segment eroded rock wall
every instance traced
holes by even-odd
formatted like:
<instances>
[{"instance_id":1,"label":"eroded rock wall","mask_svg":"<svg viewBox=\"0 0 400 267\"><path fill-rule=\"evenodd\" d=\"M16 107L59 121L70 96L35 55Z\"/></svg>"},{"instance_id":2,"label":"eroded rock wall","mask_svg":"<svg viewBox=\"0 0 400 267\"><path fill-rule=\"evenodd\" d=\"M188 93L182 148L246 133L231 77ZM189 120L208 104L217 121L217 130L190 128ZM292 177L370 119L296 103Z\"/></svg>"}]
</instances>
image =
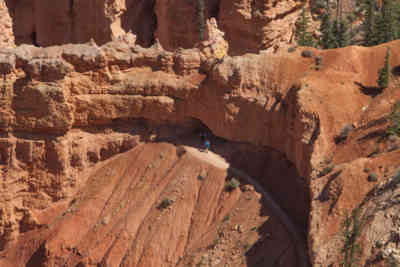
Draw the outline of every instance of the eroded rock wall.
<instances>
[{"instance_id":1,"label":"eroded rock wall","mask_svg":"<svg viewBox=\"0 0 400 267\"><path fill-rule=\"evenodd\" d=\"M273 124L282 119L299 121L296 114L291 118L284 118L279 109L275 110L281 100L281 93L286 95L287 88L275 87L277 81L271 77L271 84L264 84L264 73L272 71L266 55L254 55L245 60L243 65L235 59L227 57L222 61L227 49L222 33L215 29L206 33L209 39L195 49L181 50L174 53L165 51L158 43L147 49L136 45L134 36L129 35L100 47L94 44L56 46L45 48L24 45L16 48L1 50L1 70L3 74L3 85L0 109L0 120L2 133L0 151L3 176L9 177L3 183L4 195L2 213L2 240L6 243L27 227L21 221L30 209L41 209L53 202L68 197L85 181L82 171L96 163L135 146L144 135L125 128L114 133L108 128L119 120L147 120L154 124L193 129L196 125L191 122L193 117L200 120L216 135L235 140L266 146L284 138L275 133L259 136L264 124ZM288 158L294 161L301 176L311 167L292 153ZM307 212L302 203L292 214L304 224ZM308 144L297 144L299 157L309 157ZM255 77L247 80L244 75L251 66L256 61ZM295 93L298 88L294 86L287 98L288 104L296 103ZM283 153L287 153L284 143L272 146ZM295 181L299 189L304 187L304 181ZM290 210L292 205L287 201L283 201L286 208ZM314 131L314 122L310 121L309 131ZM295 144L297 136L288 138ZM300 122L300 131L301 136L304 122ZM249 89L262 86L261 91ZM244 114L249 114L250 121L245 119ZM215 27L215 22L210 22L209 27ZM243 82L249 87L240 88ZM134 131L142 127L132 126ZM33 220L30 228L36 227ZM22 212L13 213L16 208Z\"/></svg>"},{"instance_id":2,"label":"eroded rock wall","mask_svg":"<svg viewBox=\"0 0 400 267\"><path fill-rule=\"evenodd\" d=\"M9 11L5 2L4 1L0 1L0 31L1 35L0 40L0 46L3 47L14 47L15 45L14 40L14 36L12 27L13 25L12 20L10 16Z\"/></svg>"},{"instance_id":3,"label":"eroded rock wall","mask_svg":"<svg viewBox=\"0 0 400 267\"><path fill-rule=\"evenodd\" d=\"M222 38L223 34L215 28L216 22L211 20L208 24L208 39L194 48L168 52L157 42L148 49L135 44L136 37L129 34L100 47L94 43L38 48L26 45L11 49L0 49L0 70L3 77L0 104L0 123L1 127L0 150L1 174L8 179L2 179L1 239L7 242L14 239L16 234L35 227L34 214L30 215L30 210L44 208L50 203L65 198L75 190L75 186L86 181L82 172L88 166L133 147L140 141L140 135L135 136L130 129L122 129L114 133L106 128L114 122L145 119L156 125L189 126L193 118L200 120L216 135L230 140L250 143L255 146L268 147L279 152L279 157L285 156L297 170L297 176L285 175L285 180L277 173L275 180L271 174L263 183L267 187L274 188L282 206L289 210L291 216L304 223L308 215L307 205L297 205L293 199L308 201L303 196L313 190L311 196L313 200L319 189L312 179L320 168L320 164L335 146L333 140L347 122L361 121L363 115L360 111L371 99L361 92L358 83L367 86L375 85L379 66L383 63L386 48L382 46L372 48L350 47L338 50L312 51L316 55L323 57L323 69L315 69L315 58L301 57L302 47L293 53L283 52L273 55L269 53L251 54L240 57L226 56L228 45ZM335 224L341 217L323 221L319 204L315 202L311 208L310 237L310 254L315 262L323 262L330 257L331 250L319 250L326 234L318 227L322 223ZM393 50L392 65L399 66L398 41L387 44ZM284 195L299 193L288 200ZM328 235L326 246L333 247ZM355 194L359 200L367 188L360 193ZM109 137L96 134L101 130Z\"/></svg>"},{"instance_id":4,"label":"eroded rock wall","mask_svg":"<svg viewBox=\"0 0 400 267\"><path fill-rule=\"evenodd\" d=\"M217 19L231 47L230 54L237 55L264 50L276 51L279 47L284 47L295 43L294 36L295 24L304 3L300 1L270 1L262 0L258 1L240 0L198 0L194 1L178 0L169 1L153 0L149 1L139 0L122 1L118 0L90 0L86 1L74 0L61 0L55 5L49 1L40 1L26 0L22 1L10 0L5 0L4 10L5 30L5 36L11 35L11 24L16 44L33 44L39 46L47 46L71 43L84 43L93 38L100 45L112 40L131 30L137 36L139 45L149 47L158 39L164 48L170 52L178 48L191 48L198 42L207 19L213 17ZM3 42L12 44L12 36ZM11 15L12 23L9 18Z\"/></svg>"},{"instance_id":5,"label":"eroded rock wall","mask_svg":"<svg viewBox=\"0 0 400 267\"><path fill-rule=\"evenodd\" d=\"M13 28L16 44L33 44L37 46L47 46L71 43L84 43L93 38L98 44L103 44L125 33L122 27L122 17L126 10L126 3L123 1L101 1L91 0L87 1L67 0L58 1L56 5L50 1L33 1L29 0L23 1L5 0L10 14L13 21ZM134 25L131 25L135 29Z\"/></svg>"}]
</instances>

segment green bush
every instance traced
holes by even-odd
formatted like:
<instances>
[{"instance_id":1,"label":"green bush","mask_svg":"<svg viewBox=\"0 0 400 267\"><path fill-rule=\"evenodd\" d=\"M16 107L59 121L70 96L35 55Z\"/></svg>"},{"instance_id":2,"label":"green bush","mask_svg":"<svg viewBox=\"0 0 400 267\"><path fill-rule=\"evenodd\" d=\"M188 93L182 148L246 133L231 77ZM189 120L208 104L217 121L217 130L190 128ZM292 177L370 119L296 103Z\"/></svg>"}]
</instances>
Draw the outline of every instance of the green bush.
<instances>
[{"instance_id":1,"label":"green bush","mask_svg":"<svg viewBox=\"0 0 400 267\"><path fill-rule=\"evenodd\" d=\"M389 135L393 135L400 136L400 101L398 101L394 104L390 117L389 116L391 123L390 127L387 130L387 134Z\"/></svg>"},{"instance_id":2,"label":"green bush","mask_svg":"<svg viewBox=\"0 0 400 267\"><path fill-rule=\"evenodd\" d=\"M173 204L173 200L169 199L170 198L166 198L159 204L158 208L161 210L162 210L169 207L169 206Z\"/></svg>"},{"instance_id":3,"label":"green bush","mask_svg":"<svg viewBox=\"0 0 400 267\"><path fill-rule=\"evenodd\" d=\"M369 154L366 156L370 158L372 157L376 157L380 152L381 154L381 151L379 147L376 147L374 151L373 151Z\"/></svg>"},{"instance_id":4,"label":"green bush","mask_svg":"<svg viewBox=\"0 0 400 267\"><path fill-rule=\"evenodd\" d=\"M392 177L392 181L396 182L399 181L400 181L400 168L397 168L394 172L393 176Z\"/></svg>"},{"instance_id":5,"label":"green bush","mask_svg":"<svg viewBox=\"0 0 400 267\"><path fill-rule=\"evenodd\" d=\"M227 191L231 191L239 187L240 186L240 182L235 178L230 179L226 184L225 187Z\"/></svg>"},{"instance_id":6,"label":"green bush","mask_svg":"<svg viewBox=\"0 0 400 267\"><path fill-rule=\"evenodd\" d=\"M378 74L379 76L377 82L379 87L385 89L383 88L387 88L389 86L390 78L390 48L387 48L384 65L380 70L379 68Z\"/></svg>"},{"instance_id":7,"label":"green bush","mask_svg":"<svg viewBox=\"0 0 400 267\"><path fill-rule=\"evenodd\" d=\"M334 167L333 165L330 165L326 167L320 172L319 171L318 177L322 177L326 175L332 171Z\"/></svg>"},{"instance_id":8,"label":"green bush","mask_svg":"<svg viewBox=\"0 0 400 267\"><path fill-rule=\"evenodd\" d=\"M205 5L204 0L198 0L197 3L197 16L199 28L199 37L200 41L203 41L204 37L204 32L206 27L204 14L205 10Z\"/></svg>"},{"instance_id":9,"label":"green bush","mask_svg":"<svg viewBox=\"0 0 400 267\"><path fill-rule=\"evenodd\" d=\"M372 173L369 173L368 177L368 181L371 182L376 182L378 179L378 175L376 173L370 172Z\"/></svg>"},{"instance_id":10,"label":"green bush","mask_svg":"<svg viewBox=\"0 0 400 267\"><path fill-rule=\"evenodd\" d=\"M313 52L310 50L303 50L301 54L302 56L306 58L310 58L313 57Z\"/></svg>"},{"instance_id":11,"label":"green bush","mask_svg":"<svg viewBox=\"0 0 400 267\"><path fill-rule=\"evenodd\" d=\"M223 222L226 222L230 220L230 214L228 214L224 217Z\"/></svg>"},{"instance_id":12,"label":"green bush","mask_svg":"<svg viewBox=\"0 0 400 267\"><path fill-rule=\"evenodd\" d=\"M345 212L345 217L343 221L341 226L342 230L343 246L341 250L343 254L343 261L341 266L348 267L353 267L358 266L359 261L362 253L361 243L359 242L359 238L363 229L366 224L366 218L361 215L361 210L359 206L352 211L351 215Z\"/></svg>"},{"instance_id":13,"label":"green bush","mask_svg":"<svg viewBox=\"0 0 400 267\"><path fill-rule=\"evenodd\" d=\"M347 138L349 133L354 129L353 125L349 124L345 125L343 129L342 129L340 133L336 138L336 143L339 143L343 141Z\"/></svg>"},{"instance_id":14,"label":"green bush","mask_svg":"<svg viewBox=\"0 0 400 267\"><path fill-rule=\"evenodd\" d=\"M322 56L316 56L315 59L315 63L318 67L319 66L322 64L322 58L323 60Z\"/></svg>"}]
</instances>

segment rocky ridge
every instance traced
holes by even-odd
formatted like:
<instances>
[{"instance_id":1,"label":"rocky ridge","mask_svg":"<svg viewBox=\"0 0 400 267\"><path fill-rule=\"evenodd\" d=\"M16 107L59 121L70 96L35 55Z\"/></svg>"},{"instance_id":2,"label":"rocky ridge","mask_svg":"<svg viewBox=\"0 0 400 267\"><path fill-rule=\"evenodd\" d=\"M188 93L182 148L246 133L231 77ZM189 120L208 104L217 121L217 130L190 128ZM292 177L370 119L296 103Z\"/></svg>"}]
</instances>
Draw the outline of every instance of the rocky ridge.
<instances>
[{"instance_id":1,"label":"rocky ridge","mask_svg":"<svg viewBox=\"0 0 400 267\"><path fill-rule=\"evenodd\" d=\"M295 44L294 35L296 21L304 4L300 1L290 1L210 0L198 0L194 1L180 0L167 1L159 0L129 0L125 1L95 0L86 1L60 0L57 5L51 5L50 2L3 0L1 1L7 22L6 31L10 37L2 42L2 46L12 45L14 36L16 44L33 44L39 46L46 46L88 42L92 37L98 44L102 45L119 37L130 31L138 36L138 44L145 47L150 47L157 38L167 51L173 51L181 47L188 49L200 41L202 29L206 23L206 19L215 18L224 32L231 48L230 55L239 55L247 53L253 53L264 49L272 51ZM316 20L314 27L319 23Z\"/></svg>"},{"instance_id":2,"label":"rocky ridge","mask_svg":"<svg viewBox=\"0 0 400 267\"><path fill-rule=\"evenodd\" d=\"M377 98L373 103L381 108L360 112L371 100L370 96L363 94L359 85L371 86L375 84L378 67L383 61L386 45L393 50L392 67L400 64L397 41L375 48L350 47L327 51L310 50L315 55L309 58L302 56L303 47L292 53L284 51L276 54L265 52L237 57L227 56L228 46L214 20L207 22L208 39L194 48L168 52L157 42L148 49L135 44L136 37L129 34L99 47L93 40L87 44L57 46L42 48L25 45L12 49L0 49L0 70L3 75L2 96L0 100L0 123L1 127L0 154L2 181L0 224L1 248L5 247L21 233L39 226L32 210L43 209L52 203L71 196L85 182L84 169L136 146L146 135L140 133L143 123L152 125L153 133L146 132L150 140L153 135L162 136L164 129L175 128L183 132L193 131L200 121L217 136L233 141L249 143L261 147L268 147L280 152L297 170L297 176L278 181L263 181L264 186L272 186L282 198L279 202L304 229L308 221L309 252L313 265L336 261L337 252L332 251L338 240L329 238L338 233L337 223L344 214L324 220L327 214L325 203L316 197L323 187L322 179L314 179L320 171L329 154L337 148L334 139L346 124L355 122L360 129L382 114L387 114L396 95L389 98ZM372 189L372 184L343 186L343 178L337 186L340 198L334 201L339 212L342 204L348 209L353 209L365 193ZM295 188L297 204L284 199L289 186ZM321 70L315 67L314 56L321 56L324 62ZM117 127L122 122L128 122L135 126L135 133L123 123ZM351 196L357 196L351 201L344 201ZM341 160L352 162L356 157ZM354 194L354 188L359 188L360 192Z\"/></svg>"}]
</instances>

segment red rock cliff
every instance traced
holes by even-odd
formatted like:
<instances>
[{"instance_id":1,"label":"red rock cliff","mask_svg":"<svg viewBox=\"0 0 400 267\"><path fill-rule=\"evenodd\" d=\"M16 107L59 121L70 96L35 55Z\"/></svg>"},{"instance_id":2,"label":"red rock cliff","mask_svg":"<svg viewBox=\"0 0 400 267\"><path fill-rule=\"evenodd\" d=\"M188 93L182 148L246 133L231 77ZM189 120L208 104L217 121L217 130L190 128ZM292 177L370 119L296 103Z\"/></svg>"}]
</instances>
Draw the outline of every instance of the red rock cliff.
<instances>
[{"instance_id":1,"label":"red rock cliff","mask_svg":"<svg viewBox=\"0 0 400 267\"><path fill-rule=\"evenodd\" d=\"M372 100L360 90L360 86L374 86L379 66L383 64L385 46L371 48L351 47L335 50L313 51L314 55L322 56L324 64L321 69L315 69L315 57L307 58L301 56L302 47L293 52L248 54L240 57L227 56L227 43L220 37L224 35L215 28L215 20L208 23L208 40L191 49L180 49L174 52L167 52L158 41L148 49L135 44L135 36L128 34L101 46L94 43L38 48L26 45L0 51L0 70L3 75L0 109L0 122L2 133L0 141L0 159L3 178L1 190L0 234L3 246L17 238L17 233L39 227L32 210L44 208L50 204L73 194L78 186L86 182L82 174L85 168L135 146L140 140L126 131L107 130L107 126L121 120L146 120L156 125L178 126L183 130L193 128L193 119L198 119L216 135L234 141L249 143L259 147L268 147L280 152L296 167L298 176L264 182L265 186L273 186L282 204L300 224L305 225L309 215L309 253L314 264L322 264L336 260L337 237L339 230L336 226L343 217L342 209L353 209L373 185L360 186L361 182L344 187L339 183L331 190L342 193L340 200L327 198L337 204L337 217L329 217L324 202L317 198L322 186L314 179L331 152L337 150L334 140L345 124L356 122L363 125L390 110L390 104L398 95L373 100L379 112L361 112L362 108ZM384 45L392 48L392 67L400 65L398 41ZM108 135L99 137L93 133L94 126L102 128ZM289 201L284 195L292 188L295 195ZM351 162L353 158L339 157L338 162ZM303 204L309 198L311 203Z\"/></svg>"}]
</instances>

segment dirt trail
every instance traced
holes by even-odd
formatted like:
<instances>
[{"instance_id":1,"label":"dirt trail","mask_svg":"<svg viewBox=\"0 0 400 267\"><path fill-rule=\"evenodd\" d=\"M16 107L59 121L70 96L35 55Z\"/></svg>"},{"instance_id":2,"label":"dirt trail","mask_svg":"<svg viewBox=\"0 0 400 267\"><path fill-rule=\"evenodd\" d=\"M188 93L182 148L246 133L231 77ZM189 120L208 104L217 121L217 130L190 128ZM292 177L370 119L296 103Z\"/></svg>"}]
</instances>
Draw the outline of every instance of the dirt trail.
<instances>
[{"instance_id":1,"label":"dirt trail","mask_svg":"<svg viewBox=\"0 0 400 267\"><path fill-rule=\"evenodd\" d=\"M205 152L200 151L196 148L188 146L184 146L184 149L189 153L200 160L204 161L218 168L224 169L228 169L237 176L244 179L255 187L263 196L267 203L275 214L280 220L292 237L296 247L296 251L300 267L306 267L310 266L308 261L307 250L304 239L297 229L295 225L291 220L288 215L271 196L268 192L266 192L260 184L254 179L243 172L230 166L230 164L222 157L216 154L211 151Z\"/></svg>"}]
</instances>

